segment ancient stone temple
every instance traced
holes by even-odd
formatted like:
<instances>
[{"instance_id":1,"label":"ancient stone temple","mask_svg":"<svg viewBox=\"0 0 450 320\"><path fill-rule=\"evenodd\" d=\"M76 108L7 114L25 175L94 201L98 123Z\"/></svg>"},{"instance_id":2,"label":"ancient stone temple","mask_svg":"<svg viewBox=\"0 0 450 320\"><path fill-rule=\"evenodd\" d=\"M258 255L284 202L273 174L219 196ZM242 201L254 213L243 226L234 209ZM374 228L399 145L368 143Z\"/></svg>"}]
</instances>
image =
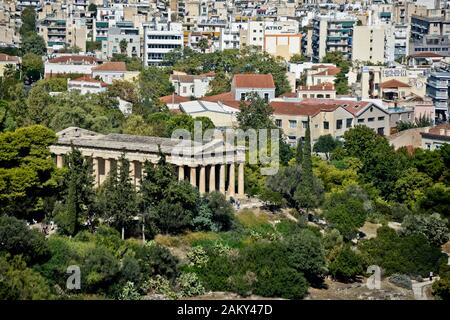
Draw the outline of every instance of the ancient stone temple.
<instances>
[{"instance_id":1,"label":"ancient stone temple","mask_svg":"<svg viewBox=\"0 0 450 320\"><path fill-rule=\"evenodd\" d=\"M130 162L130 175L134 184L138 187L144 174L143 170L145 161L157 164L160 150L166 157L166 161L174 165L179 180L188 179L193 186L198 187L200 194L218 190L226 196L244 197L244 176L245 148L228 144L218 138L204 143L195 142L190 140L183 140L167 138L128 135L124 134L102 134L75 127L69 127L57 133L58 141L49 148L55 158L57 167L61 168L64 164L64 155L70 152L72 145L81 151L83 155L92 159L96 187L103 183L108 175L113 163L119 159L123 153Z\"/></svg>"}]
</instances>

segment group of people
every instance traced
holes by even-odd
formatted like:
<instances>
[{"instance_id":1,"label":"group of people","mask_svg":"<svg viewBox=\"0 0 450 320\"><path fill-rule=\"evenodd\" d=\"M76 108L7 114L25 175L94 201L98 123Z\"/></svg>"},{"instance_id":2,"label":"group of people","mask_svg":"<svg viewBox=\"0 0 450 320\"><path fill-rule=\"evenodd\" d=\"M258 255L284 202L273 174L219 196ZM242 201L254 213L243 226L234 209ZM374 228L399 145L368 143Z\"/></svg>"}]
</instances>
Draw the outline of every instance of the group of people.
<instances>
[{"instance_id":1,"label":"group of people","mask_svg":"<svg viewBox=\"0 0 450 320\"><path fill-rule=\"evenodd\" d=\"M239 210L240 208L241 202L237 199L232 198L234 197L230 197L230 203L237 209L235 210Z\"/></svg>"}]
</instances>

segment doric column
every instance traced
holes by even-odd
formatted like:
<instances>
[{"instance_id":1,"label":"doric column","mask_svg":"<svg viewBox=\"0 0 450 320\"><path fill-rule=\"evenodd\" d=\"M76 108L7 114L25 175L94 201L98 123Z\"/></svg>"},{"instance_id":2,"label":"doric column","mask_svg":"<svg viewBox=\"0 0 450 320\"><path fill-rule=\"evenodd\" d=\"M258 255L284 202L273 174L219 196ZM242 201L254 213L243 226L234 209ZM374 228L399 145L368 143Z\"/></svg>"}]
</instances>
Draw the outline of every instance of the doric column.
<instances>
[{"instance_id":1,"label":"doric column","mask_svg":"<svg viewBox=\"0 0 450 320\"><path fill-rule=\"evenodd\" d=\"M93 172L94 178L94 187L98 187L99 185L99 162L97 157L92 157Z\"/></svg>"},{"instance_id":2,"label":"doric column","mask_svg":"<svg viewBox=\"0 0 450 320\"><path fill-rule=\"evenodd\" d=\"M57 168L62 168L64 164L63 155L56 155L56 162Z\"/></svg>"},{"instance_id":3,"label":"doric column","mask_svg":"<svg viewBox=\"0 0 450 320\"><path fill-rule=\"evenodd\" d=\"M223 194L225 195L225 168L226 164L221 164L220 167L219 185L219 191Z\"/></svg>"},{"instance_id":4,"label":"doric column","mask_svg":"<svg viewBox=\"0 0 450 320\"><path fill-rule=\"evenodd\" d=\"M215 165L211 165L210 167L209 180L209 192L211 192L215 191L216 182L215 181Z\"/></svg>"},{"instance_id":5,"label":"doric column","mask_svg":"<svg viewBox=\"0 0 450 320\"><path fill-rule=\"evenodd\" d=\"M235 194L235 167L234 163L232 163L230 164L229 173L229 177L228 194L230 196L234 196Z\"/></svg>"},{"instance_id":6,"label":"doric column","mask_svg":"<svg viewBox=\"0 0 450 320\"><path fill-rule=\"evenodd\" d=\"M105 178L107 178L110 172L111 168L111 159L104 159L105 163L104 168L105 168L104 172L105 174Z\"/></svg>"},{"instance_id":7,"label":"doric column","mask_svg":"<svg viewBox=\"0 0 450 320\"><path fill-rule=\"evenodd\" d=\"M190 182L192 186L197 187L196 176L196 167L191 167L190 170Z\"/></svg>"},{"instance_id":8,"label":"doric column","mask_svg":"<svg viewBox=\"0 0 450 320\"><path fill-rule=\"evenodd\" d=\"M136 172L135 163L134 161L130 161L130 170L129 174L131 178L131 181L134 186L136 186Z\"/></svg>"},{"instance_id":9,"label":"doric column","mask_svg":"<svg viewBox=\"0 0 450 320\"><path fill-rule=\"evenodd\" d=\"M202 195L203 194L206 192L206 181L205 166L201 166L200 169L200 175L199 180L200 178L199 185L199 191Z\"/></svg>"},{"instance_id":10,"label":"doric column","mask_svg":"<svg viewBox=\"0 0 450 320\"><path fill-rule=\"evenodd\" d=\"M184 166L182 165L178 167L178 180L180 181L184 180Z\"/></svg>"},{"instance_id":11,"label":"doric column","mask_svg":"<svg viewBox=\"0 0 450 320\"><path fill-rule=\"evenodd\" d=\"M242 162L243 163L239 163L238 172L238 193L239 197L244 197L244 163Z\"/></svg>"},{"instance_id":12,"label":"doric column","mask_svg":"<svg viewBox=\"0 0 450 320\"><path fill-rule=\"evenodd\" d=\"M142 172L143 164L141 162L137 161L135 163L135 176L136 186L140 187L142 179Z\"/></svg>"}]
</instances>

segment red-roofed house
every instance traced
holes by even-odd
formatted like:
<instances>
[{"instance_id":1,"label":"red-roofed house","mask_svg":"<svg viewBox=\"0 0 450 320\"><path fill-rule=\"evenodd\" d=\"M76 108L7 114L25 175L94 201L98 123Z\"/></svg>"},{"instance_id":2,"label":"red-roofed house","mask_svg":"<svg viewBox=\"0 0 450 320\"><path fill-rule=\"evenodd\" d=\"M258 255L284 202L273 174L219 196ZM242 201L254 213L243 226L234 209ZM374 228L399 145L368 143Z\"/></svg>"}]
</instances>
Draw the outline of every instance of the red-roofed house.
<instances>
[{"instance_id":1,"label":"red-roofed house","mask_svg":"<svg viewBox=\"0 0 450 320\"><path fill-rule=\"evenodd\" d=\"M235 100L245 100L247 95L252 92L256 93L263 99L269 101L275 98L275 86L273 78L271 74L235 74L232 80L231 87L231 91Z\"/></svg>"},{"instance_id":2,"label":"red-roofed house","mask_svg":"<svg viewBox=\"0 0 450 320\"><path fill-rule=\"evenodd\" d=\"M125 74L127 71L125 62L106 62L92 69L92 75L94 78L98 77L108 84L112 84L113 80L119 80L123 79Z\"/></svg>"},{"instance_id":3,"label":"red-roofed house","mask_svg":"<svg viewBox=\"0 0 450 320\"><path fill-rule=\"evenodd\" d=\"M370 102L364 101L343 100L331 99L306 99L299 102L272 101L270 104L274 111L273 115L275 123L278 127L282 128L284 133L288 136L288 142L294 145L299 138L304 138L308 119L310 119L311 137L313 142L317 140L321 135L331 134L334 138L341 138L345 132L356 124L365 125L375 130L378 134L385 135L390 135L389 120L389 114L381 108Z\"/></svg>"},{"instance_id":4,"label":"red-roofed house","mask_svg":"<svg viewBox=\"0 0 450 320\"><path fill-rule=\"evenodd\" d=\"M387 81L380 83L380 87L381 95L382 99L386 101L394 101L405 98L411 95L411 86L395 79L392 79Z\"/></svg>"},{"instance_id":5,"label":"red-roofed house","mask_svg":"<svg viewBox=\"0 0 450 320\"><path fill-rule=\"evenodd\" d=\"M96 58L91 56L83 55L63 55L47 60L44 64L45 74L45 78L49 78L54 76L66 74L77 74L92 75L92 69L97 66L101 62Z\"/></svg>"},{"instance_id":6,"label":"red-roofed house","mask_svg":"<svg viewBox=\"0 0 450 320\"><path fill-rule=\"evenodd\" d=\"M325 65L320 65L316 66L312 69L308 69L306 75L306 84L309 85L318 85L324 83L334 83L335 80L337 75L341 70L341 69L335 66Z\"/></svg>"},{"instance_id":7,"label":"red-roofed house","mask_svg":"<svg viewBox=\"0 0 450 320\"><path fill-rule=\"evenodd\" d=\"M174 94L161 97L159 99L162 103L166 104L169 110L174 111L179 111L179 105L180 103L190 101L190 99L189 98L180 96L174 93Z\"/></svg>"},{"instance_id":8,"label":"red-roofed house","mask_svg":"<svg viewBox=\"0 0 450 320\"><path fill-rule=\"evenodd\" d=\"M105 82L95 79L90 76L84 76L71 80L70 78L67 83L68 91L79 90L81 94L93 93L97 93L106 91L107 85Z\"/></svg>"},{"instance_id":9,"label":"red-roofed house","mask_svg":"<svg viewBox=\"0 0 450 320\"><path fill-rule=\"evenodd\" d=\"M335 88L333 83L332 83L325 82L320 84L314 85L299 86L298 89L298 97L306 99L307 98L322 98L335 99L336 97L336 93Z\"/></svg>"}]
</instances>

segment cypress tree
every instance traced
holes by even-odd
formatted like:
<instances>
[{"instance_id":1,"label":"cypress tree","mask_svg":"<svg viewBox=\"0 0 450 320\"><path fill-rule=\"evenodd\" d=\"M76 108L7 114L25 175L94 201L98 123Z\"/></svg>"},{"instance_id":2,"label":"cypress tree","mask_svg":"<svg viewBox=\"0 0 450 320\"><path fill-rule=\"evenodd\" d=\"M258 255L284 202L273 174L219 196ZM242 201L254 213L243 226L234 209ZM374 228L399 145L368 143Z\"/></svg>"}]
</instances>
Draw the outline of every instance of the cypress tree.
<instances>
[{"instance_id":1,"label":"cypress tree","mask_svg":"<svg viewBox=\"0 0 450 320\"><path fill-rule=\"evenodd\" d=\"M302 165L303 181L305 182L305 186L310 187L312 188L313 180L312 162L311 153L311 135L310 131L309 118L308 119L308 123L305 134L305 140L303 152Z\"/></svg>"},{"instance_id":2,"label":"cypress tree","mask_svg":"<svg viewBox=\"0 0 450 320\"><path fill-rule=\"evenodd\" d=\"M81 220L90 220L95 212L95 199L94 182L92 162L84 158L80 151L72 146L71 152L66 156L67 168L69 169L66 176L67 186L67 193L64 200L65 214L62 221L62 227L69 235L76 235L79 230L79 227Z\"/></svg>"}]
</instances>

